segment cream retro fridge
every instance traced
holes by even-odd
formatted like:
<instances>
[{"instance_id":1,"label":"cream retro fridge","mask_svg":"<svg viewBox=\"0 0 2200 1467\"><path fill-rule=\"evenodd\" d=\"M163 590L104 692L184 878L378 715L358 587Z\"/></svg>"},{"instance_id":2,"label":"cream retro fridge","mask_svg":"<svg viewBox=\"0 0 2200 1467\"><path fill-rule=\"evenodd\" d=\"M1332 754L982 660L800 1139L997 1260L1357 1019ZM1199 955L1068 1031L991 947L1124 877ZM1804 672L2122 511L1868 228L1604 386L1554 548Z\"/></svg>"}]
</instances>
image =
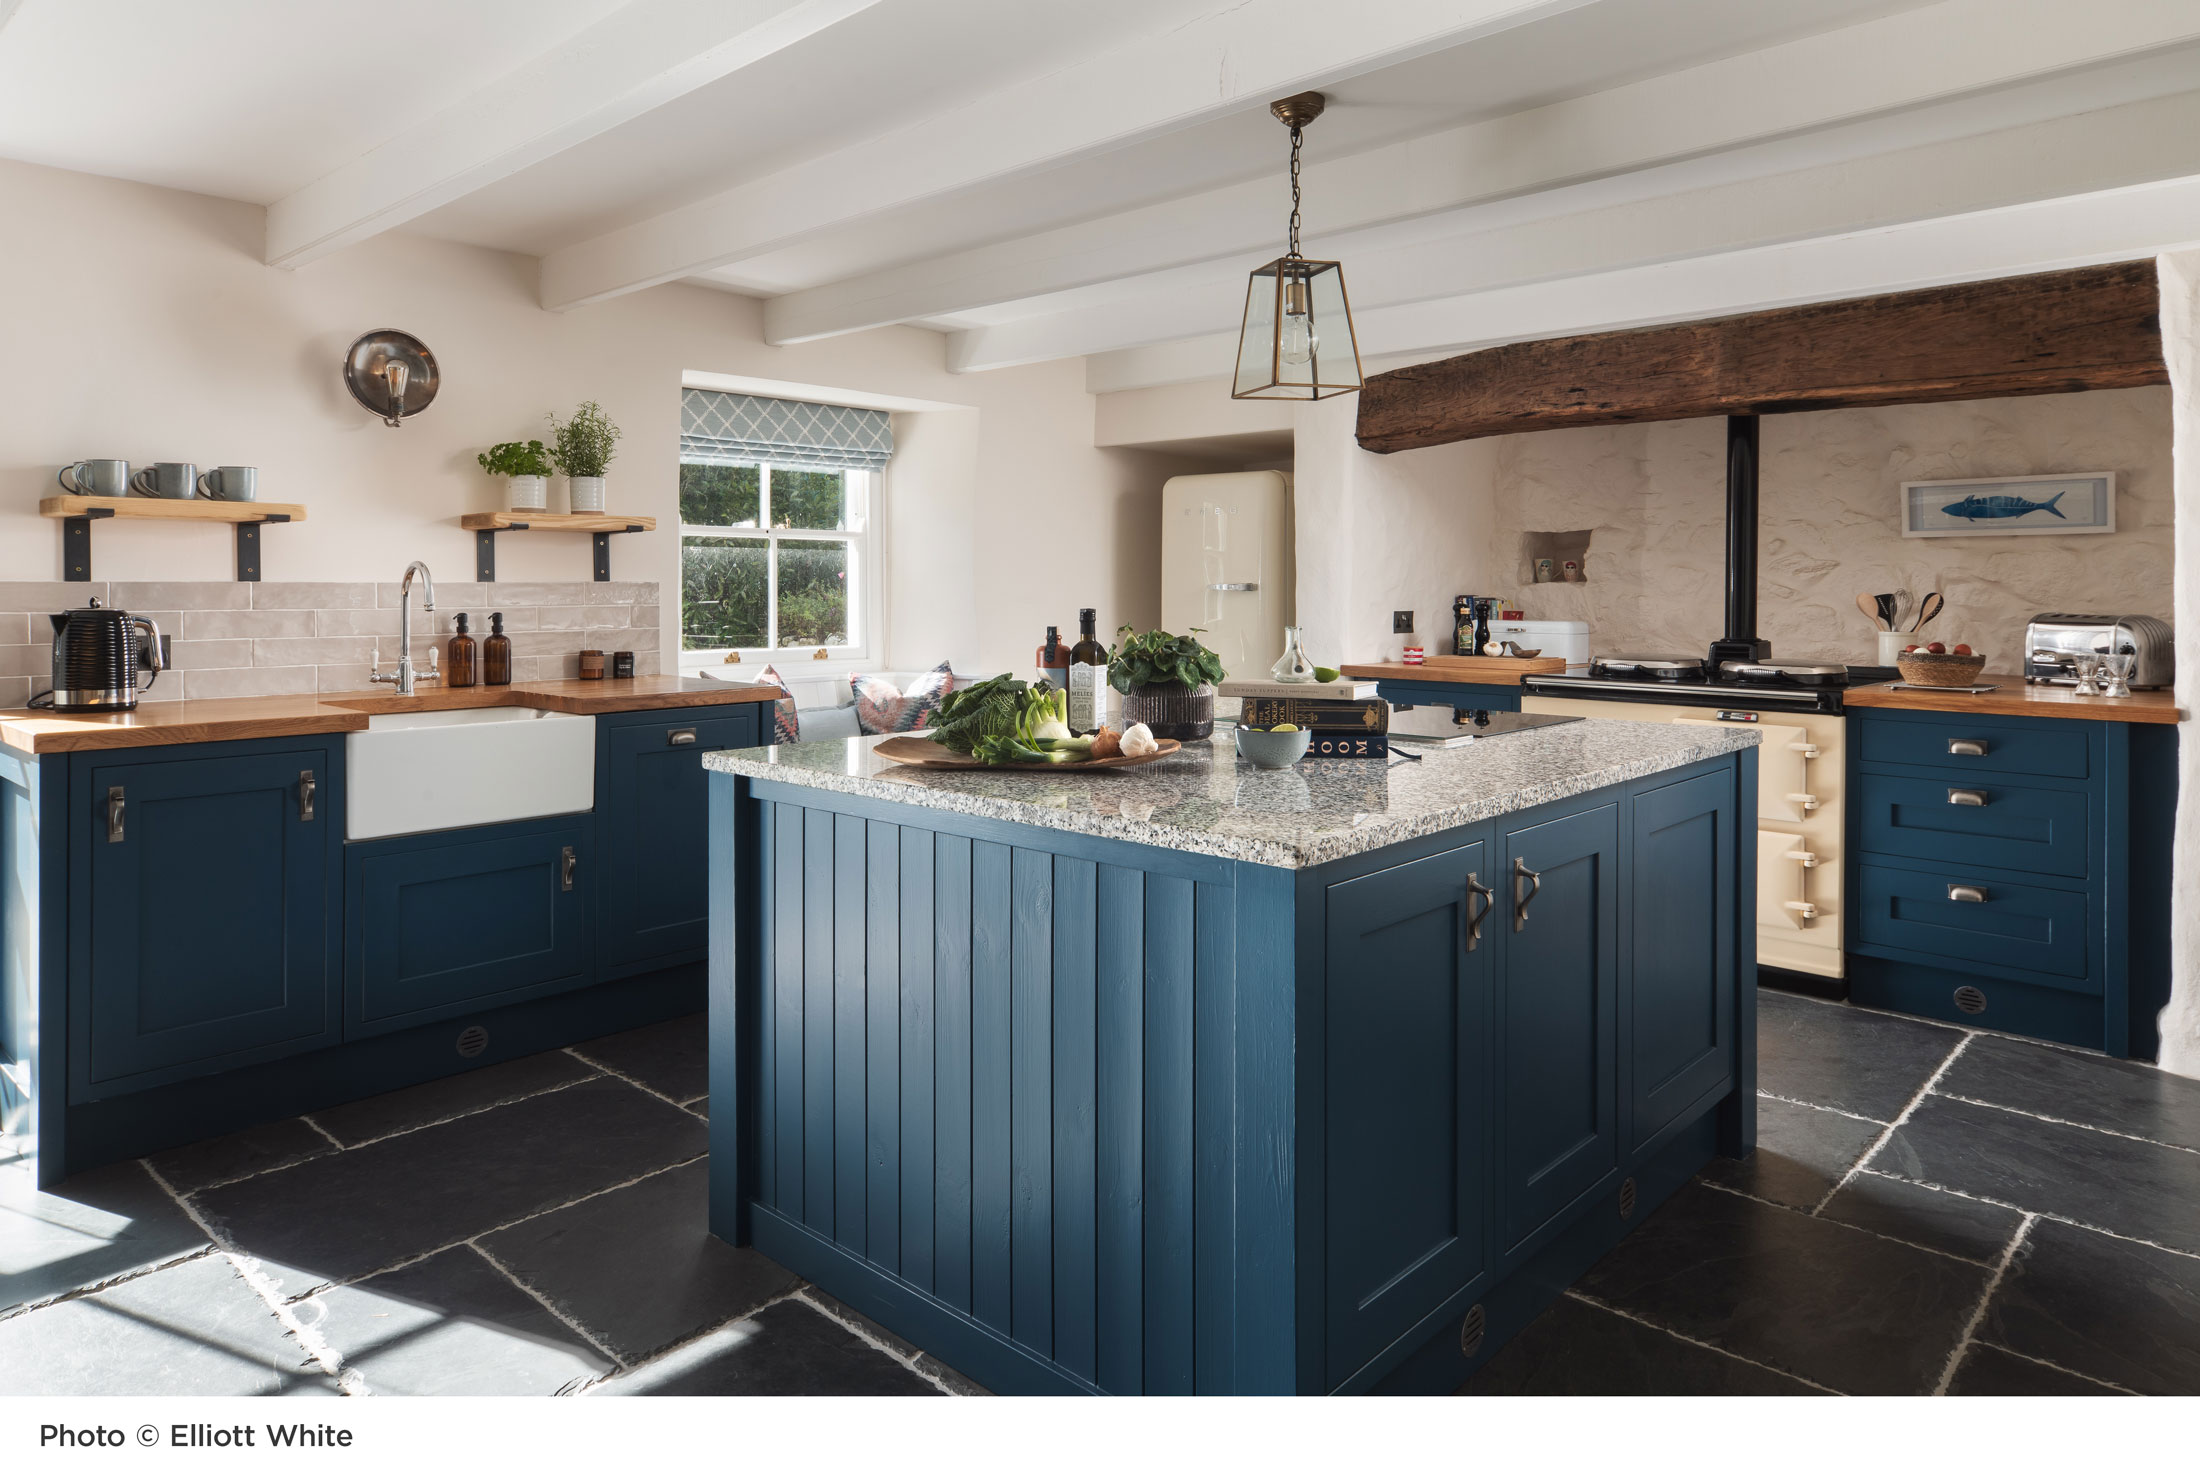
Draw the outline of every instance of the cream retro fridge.
<instances>
[{"instance_id":1,"label":"cream retro fridge","mask_svg":"<svg viewBox=\"0 0 2200 1467\"><path fill-rule=\"evenodd\" d=\"M1163 485L1162 627L1179 634L1199 627L1196 636L1220 657L1232 676L1263 676L1283 652L1283 629L1293 617L1295 584L1290 476L1273 470L1173 477Z\"/></svg>"}]
</instances>

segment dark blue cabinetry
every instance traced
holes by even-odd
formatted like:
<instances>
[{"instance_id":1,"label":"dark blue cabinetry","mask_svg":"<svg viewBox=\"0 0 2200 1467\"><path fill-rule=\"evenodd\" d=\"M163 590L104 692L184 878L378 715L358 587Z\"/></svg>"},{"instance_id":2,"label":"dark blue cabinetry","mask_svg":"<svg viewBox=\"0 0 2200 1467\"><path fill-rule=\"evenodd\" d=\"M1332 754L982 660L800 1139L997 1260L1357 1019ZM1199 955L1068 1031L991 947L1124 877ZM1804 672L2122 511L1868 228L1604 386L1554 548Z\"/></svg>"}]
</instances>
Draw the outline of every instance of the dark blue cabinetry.
<instances>
[{"instance_id":1,"label":"dark blue cabinetry","mask_svg":"<svg viewBox=\"0 0 2200 1467\"><path fill-rule=\"evenodd\" d=\"M1521 694L1518 686L1481 685L1384 679L1378 683L1378 696L1396 706L1427 705L1448 705L1459 708L1493 711L1520 711Z\"/></svg>"},{"instance_id":2,"label":"dark blue cabinetry","mask_svg":"<svg viewBox=\"0 0 2200 1467\"><path fill-rule=\"evenodd\" d=\"M2105 721L1852 709L1847 946L1851 993L1857 1002L2149 1059L2158 1045L2156 1017L2167 997L2171 814L2176 802L2175 727Z\"/></svg>"},{"instance_id":3,"label":"dark blue cabinetry","mask_svg":"<svg viewBox=\"0 0 2200 1467\"><path fill-rule=\"evenodd\" d=\"M340 747L301 739L218 757L178 758L168 749L79 758L71 772L72 846L70 981L72 1099L92 1099L337 1041L332 939L338 926L332 880L341 843Z\"/></svg>"},{"instance_id":4,"label":"dark blue cabinetry","mask_svg":"<svg viewBox=\"0 0 2200 1467\"><path fill-rule=\"evenodd\" d=\"M701 817L709 787L700 756L707 751L756 745L759 713L752 706L727 709L676 710L601 717L597 733L597 840L602 859L598 879L597 965L607 978L704 957L708 937L707 827Z\"/></svg>"},{"instance_id":5,"label":"dark blue cabinetry","mask_svg":"<svg viewBox=\"0 0 2200 1467\"><path fill-rule=\"evenodd\" d=\"M1737 851L1750 846L1755 824L1737 803L1733 773L1721 770L1632 797L1631 905L1626 1074L1629 1150L1637 1155L1734 1074L1739 1040L1737 932L1750 930L1735 912Z\"/></svg>"}]
</instances>

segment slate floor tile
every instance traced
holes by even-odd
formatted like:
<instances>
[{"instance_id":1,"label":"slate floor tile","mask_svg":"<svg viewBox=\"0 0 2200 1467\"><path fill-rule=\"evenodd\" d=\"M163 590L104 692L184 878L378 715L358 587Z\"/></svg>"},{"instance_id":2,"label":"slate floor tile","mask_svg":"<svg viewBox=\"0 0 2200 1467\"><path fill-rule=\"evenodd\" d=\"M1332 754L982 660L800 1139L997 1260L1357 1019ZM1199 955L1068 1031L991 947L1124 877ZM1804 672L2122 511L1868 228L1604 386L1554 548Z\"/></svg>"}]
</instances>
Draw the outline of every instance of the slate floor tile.
<instances>
[{"instance_id":1,"label":"slate floor tile","mask_svg":"<svg viewBox=\"0 0 2200 1467\"><path fill-rule=\"evenodd\" d=\"M335 1391L335 1382L316 1365L270 1309L223 1258L193 1259L92 1294L21 1314L0 1324L0 1395L268 1395Z\"/></svg>"},{"instance_id":2,"label":"slate floor tile","mask_svg":"<svg viewBox=\"0 0 2200 1467\"><path fill-rule=\"evenodd\" d=\"M1930 1393L1990 1278L1988 1270L1775 1206L1697 1185L1684 1187L1580 1281L1576 1291L1648 1322L1850 1394Z\"/></svg>"},{"instance_id":3,"label":"slate floor tile","mask_svg":"<svg viewBox=\"0 0 2200 1467\"><path fill-rule=\"evenodd\" d=\"M44 1192L37 1188L32 1163L26 1159L0 1164L0 1313L47 1300L210 1247L213 1241L138 1163L121 1163L71 1177Z\"/></svg>"},{"instance_id":4,"label":"slate floor tile","mask_svg":"<svg viewBox=\"0 0 2200 1467\"><path fill-rule=\"evenodd\" d=\"M601 1078L314 1159L280 1172L209 1189L193 1199L212 1225L244 1251L269 1260L273 1272L301 1271L337 1281L362 1276L701 1154L708 1136L703 1121L615 1079Z\"/></svg>"},{"instance_id":5,"label":"slate floor tile","mask_svg":"<svg viewBox=\"0 0 2200 1467\"><path fill-rule=\"evenodd\" d=\"M1760 1395L1821 1394L1810 1386L1781 1374L1675 1337L1566 1295L1516 1336L1466 1382L1460 1395Z\"/></svg>"},{"instance_id":6,"label":"slate floor tile","mask_svg":"<svg viewBox=\"0 0 2200 1467\"><path fill-rule=\"evenodd\" d=\"M1759 1088L1771 1094L1885 1121L1893 1120L1964 1037L1962 1032L1887 1014L1771 991L1759 991Z\"/></svg>"},{"instance_id":7,"label":"slate floor tile","mask_svg":"<svg viewBox=\"0 0 2200 1467\"><path fill-rule=\"evenodd\" d=\"M598 1072L563 1051L548 1051L371 1097L314 1113L313 1119L344 1145L356 1145L587 1079Z\"/></svg>"},{"instance_id":8,"label":"slate floor tile","mask_svg":"<svg viewBox=\"0 0 2200 1467\"><path fill-rule=\"evenodd\" d=\"M1819 1212L1821 1217L1851 1224L1881 1235L1991 1265L1997 1263L2022 1222L2022 1214L2014 1209L1934 1190L1914 1183L1862 1172L1847 1182Z\"/></svg>"},{"instance_id":9,"label":"slate floor tile","mask_svg":"<svg viewBox=\"0 0 2200 1467\"><path fill-rule=\"evenodd\" d=\"M179 1192L188 1193L335 1150L334 1146L302 1119L294 1118L251 1128L155 1154L149 1160L157 1171Z\"/></svg>"},{"instance_id":10,"label":"slate floor tile","mask_svg":"<svg viewBox=\"0 0 2200 1467\"><path fill-rule=\"evenodd\" d=\"M597 1388L606 1395L944 1395L937 1385L805 1303L791 1298L723 1327L630 1374Z\"/></svg>"},{"instance_id":11,"label":"slate floor tile","mask_svg":"<svg viewBox=\"0 0 2200 1467\"><path fill-rule=\"evenodd\" d=\"M1874 1158L1874 1170L1921 1180L2032 1211L2051 1213L2117 1233L2200 1252L2200 1155L1949 1099L1929 1098Z\"/></svg>"},{"instance_id":12,"label":"slate floor tile","mask_svg":"<svg viewBox=\"0 0 2200 1467\"><path fill-rule=\"evenodd\" d=\"M797 1277L753 1249L733 1247L708 1233L707 1160L699 1160L493 1233L481 1240L482 1247L515 1275L629 1362L646 1358L800 1286Z\"/></svg>"},{"instance_id":13,"label":"slate floor tile","mask_svg":"<svg viewBox=\"0 0 2200 1467\"><path fill-rule=\"evenodd\" d=\"M686 1107L705 1119L709 1119L709 1098L705 1096L689 1103Z\"/></svg>"},{"instance_id":14,"label":"slate floor tile","mask_svg":"<svg viewBox=\"0 0 2200 1467\"><path fill-rule=\"evenodd\" d=\"M1978 1333L1981 1340L2139 1392L2187 1395L2200 1394L2200 1260L2043 1219L2035 1224L1997 1290Z\"/></svg>"},{"instance_id":15,"label":"slate floor tile","mask_svg":"<svg viewBox=\"0 0 2200 1467\"><path fill-rule=\"evenodd\" d=\"M2098 1396L2119 1394L2114 1389L1985 1344L1974 1343L1967 1351L1949 1387L1950 1396L2014 1396L2019 1397Z\"/></svg>"},{"instance_id":16,"label":"slate floor tile","mask_svg":"<svg viewBox=\"0 0 2200 1467\"><path fill-rule=\"evenodd\" d=\"M1758 1098L1758 1146L1748 1158L1715 1160L1703 1173L1707 1180L1804 1211L1818 1206L1885 1130L1884 1125L1767 1097Z\"/></svg>"},{"instance_id":17,"label":"slate floor tile","mask_svg":"<svg viewBox=\"0 0 2200 1467\"><path fill-rule=\"evenodd\" d=\"M2200 1081L2171 1074L2153 1066L2066 1051L1983 1035L1969 1045L1936 1087L1941 1093L1971 1098L2036 1114L2200 1150Z\"/></svg>"},{"instance_id":18,"label":"slate floor tile","mask_svg":"<svg viewBox=\"0 0 2200 1467\"><path fill-rule=\"evenodd\" d=\"M703 1097L708 1091L707 1019L702 1015L693 1015L614 1034L573 1047L575 1052L632 1079L658 1093L683 1103Z\"/></svg>"},{"instance_id":19,"label":"slate floor tile","mask_svg":"<svg viewBox=\"0 0 2200 1467\"><path fill-rule=\"evenodd\" d=\"M468 1246L461 1245L361 1283L329 1290L297 1305L301 1323L319 1331L373 1395L552 1395L610 1372L616 1366Z\"/></svg>"}]
</instances>

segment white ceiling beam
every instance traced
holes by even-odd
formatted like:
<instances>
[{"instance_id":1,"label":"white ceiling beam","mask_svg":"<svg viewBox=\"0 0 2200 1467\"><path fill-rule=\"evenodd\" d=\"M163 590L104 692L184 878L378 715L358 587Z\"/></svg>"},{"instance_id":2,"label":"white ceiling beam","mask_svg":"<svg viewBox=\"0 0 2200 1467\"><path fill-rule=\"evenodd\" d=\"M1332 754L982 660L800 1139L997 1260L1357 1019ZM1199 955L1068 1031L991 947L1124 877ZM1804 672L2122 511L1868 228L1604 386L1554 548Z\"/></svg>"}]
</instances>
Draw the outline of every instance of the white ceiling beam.
<instances>
[{"instance_id":1,"label":"white ceiling beam","mask_svg":"<svg viewBox=\"0 0 2200 1467\"><path fill-rule=\"evenodd\" d=\"M1448 298L1819 237L1829 237L2171 178L2200 176L2200 90L1976 136L1706 187L1674 187L1657 196L1489 228L1463 228L1402 243L1341 249L1357 318L1374 308ZM951 333L947 358L952 371L977 371L1154 344L1232 330L1242 309L1242 277L1221 265L1186 268L1152 280L1075 293L1070 308Z\"/></svg>"},{"instance_id":2,"label":"white ceiling beam","mask_svg":"<svg viewBox=\"0 0 2200 1467\"><path fill-rule=\"evenodd\" d=\"M723 266L903 207L1060 165L1180 129L1304 88L1330 82L1589 4L1596 0L1385 0L1375 5L1337 5L1331 0L1205 0L1197 18L892 132L550 254L542 267L542 302L552 310L567 309Z\"/></svg>"},{"instance_id":3,"label":"white ceiling beam","mask_svg":"<svg viewBox=\"0 0 2200 1467\"><path fill-rule=\"evenodd\" d=\"M573 38L268 208L265 262L290 269L404 223L776 54L879 3L873 0L637 0Z\"/></svg>"},{"instance_id":4,"label":"white ceiling beam","mask_svg":"<svg viewBox=\"0 0 2200 1467\"><path fill-rule=\"evenodd\" d=\"M2200 178L2186 178L1877 230L1652 265L1370 311L1355 318L1369 371L1517 341L1647 326L2139 258L2200 244ZM1229 363L1236 344L1232 334L1213 334L1088 358L1087 389L1095 394L1217 378L1216 363Z\"/></svg>"},{"instance_id":5,"label":"white ceiling beam","mask_svg":"<svg viewBox=\"0 0 2200 1467\"><path fill-rule=\"evenodd\" d=\"M1326 235L1506 199L1881 116L1947 103L2200 43L2200 7L2167 0L1946 0L1938 4L1310 166L1305 173L1315 222ZM1263 179L786 294L766 303L765 337L780 345L939 316L1249 252L1272 253L1279 231L1279 180ZM2066 110L2099 102L2079 97Z\"/></svg>"}]
</instances>

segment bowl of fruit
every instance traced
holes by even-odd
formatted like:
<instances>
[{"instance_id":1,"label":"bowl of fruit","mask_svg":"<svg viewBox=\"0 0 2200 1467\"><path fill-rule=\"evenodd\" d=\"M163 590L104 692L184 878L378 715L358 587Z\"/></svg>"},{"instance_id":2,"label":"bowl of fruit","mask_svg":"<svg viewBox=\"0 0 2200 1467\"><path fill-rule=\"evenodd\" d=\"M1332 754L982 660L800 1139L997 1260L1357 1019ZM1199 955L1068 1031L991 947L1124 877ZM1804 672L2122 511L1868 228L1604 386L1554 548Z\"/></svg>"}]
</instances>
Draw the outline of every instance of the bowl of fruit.
<instances>
[{"instance_id":1,"label":"bowl of fruit","mask_svg":"<svg viewBox=\"0 0 2200 1467\"><path fill-rule=\"evenodd\" d=\"M1957 643L1951 647L1938 641L1906 647L1898 656L1897 665L1904 682L1914 686L1937 687L1968 687L1976 682L1987 660L1965 643Z\"/></svg>"},{"instance_id":2,"label":"bowl of fruit","mask_svg":"<svg viewBox=\"0 0 2200 1467\"><path fill-rule=\"evenodd\" d=\"M1259 769L1284 769L1296 764L1305 756L1310 746L1311 731L1291 723L1281 723L1265 730L1240 724L1235 731L1236 752Z\"/></svg>"}]
</instances>

